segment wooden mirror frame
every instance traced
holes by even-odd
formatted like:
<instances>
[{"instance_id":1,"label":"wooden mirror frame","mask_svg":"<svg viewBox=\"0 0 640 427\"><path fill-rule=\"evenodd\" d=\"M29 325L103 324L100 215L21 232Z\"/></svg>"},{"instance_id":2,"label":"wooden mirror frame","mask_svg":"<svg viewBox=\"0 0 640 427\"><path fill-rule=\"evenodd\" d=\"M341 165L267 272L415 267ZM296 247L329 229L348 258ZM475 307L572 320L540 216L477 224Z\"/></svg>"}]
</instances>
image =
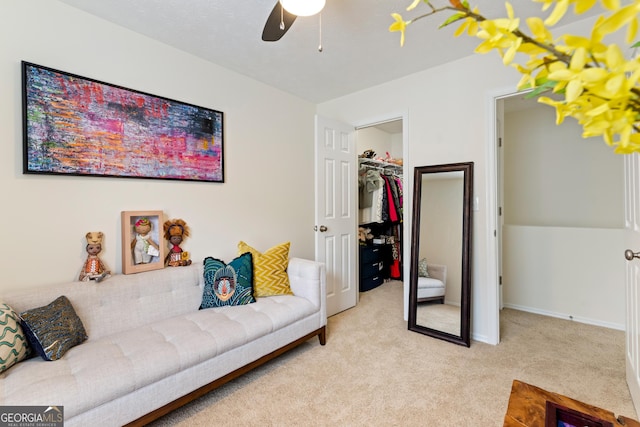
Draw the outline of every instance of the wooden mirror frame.
<instances>
[{"instance_id":1,"label":"wooden mirror frame","mask_svg":"<svg viewBox=\"0 0 640 427\"><path fill-rule=\"evenodd\" d=\"M458 163L415 167L414 174L412 224L410 282L408 324L409 330L468 347L470 346L471 270L470 266L471 258L472 209L473 185L473 162ZM455 335L417 324L417 303L420 226L420 212L423 175L443 172L463 172L463 197L462 240L461 304L460 335Z\"/></svg>"}]
</instances>

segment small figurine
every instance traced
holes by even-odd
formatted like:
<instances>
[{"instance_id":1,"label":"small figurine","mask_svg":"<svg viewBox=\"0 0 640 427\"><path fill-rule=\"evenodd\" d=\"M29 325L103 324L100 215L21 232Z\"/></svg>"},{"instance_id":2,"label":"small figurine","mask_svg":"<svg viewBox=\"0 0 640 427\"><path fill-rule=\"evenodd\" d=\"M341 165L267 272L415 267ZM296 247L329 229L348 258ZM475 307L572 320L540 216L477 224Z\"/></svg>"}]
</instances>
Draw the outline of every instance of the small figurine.
<instances>
[{"instance_id":1,"label":"small figurine","mask_svg":"<svg viewBox=\"0 0 640 427\"><path fill-rule=\"evenodd\" d=\"M366 150L360 155L357 157L362 158L373 159L376 155L375 151L371 149L367 149L369 150Z\"/></svg>"},{"instance_id":2,"label":"small figurine","mask_svg":"<svg viewBox=\"0 0 640 427\"><path fill-rule=\"evenodd\" d=\"M148 218L141 218L135 222L134 227L136 234L131 243L131 247L133 255L133 260L134 264L146 264L152 262L153 257L159 255L159 248L158 244L154 242L150 233L152 225Z\"/></svg>"},{"instance_id":3,"label":"small figurine","mask_svg":"<svg viewBox=\"0 0 640 427\"><path fill-rule=\"evenodd\" d=\"M98 256L102 249L102 244L103 232L87 232L86 237L87 242L86 249L88 255L80 273L79 280L84 281L94 280L98 283L111 274L104 262L102 262Z\"/></svg>"},{"instance_id":4,"label":"small figurine","mask_svg":"<svg viewBox=\"0 0 640 427\"><path fill-rule=\"evenodd\" d=\"M184 238L189 236L189 229L185 221L181 219L167 220L163 225L164 232L164 236L169 242L171 246L168 254L165 259L165 265L173 267L180 266L189 266L192 262L189 258L189 252L183 251L180 245Z\"/></svg>"}]
</instances>

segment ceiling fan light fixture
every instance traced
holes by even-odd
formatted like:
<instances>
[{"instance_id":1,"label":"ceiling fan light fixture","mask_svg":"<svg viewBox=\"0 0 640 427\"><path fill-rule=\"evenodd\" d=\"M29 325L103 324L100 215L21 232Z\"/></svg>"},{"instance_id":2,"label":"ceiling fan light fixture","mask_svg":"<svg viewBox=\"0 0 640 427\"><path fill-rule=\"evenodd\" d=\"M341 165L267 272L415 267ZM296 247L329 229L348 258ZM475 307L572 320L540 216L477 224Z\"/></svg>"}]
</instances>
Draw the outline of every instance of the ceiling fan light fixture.
<instances>
[{"instance_id":1,"label":"ceiling fan light fixture","mask_svg":"<svg viewBox=\"0 0 640 427\"><path fill-rule=\"evenodd\" d=\"M316 14L320 12L325 6L326 0L280 0L282 7L290 13L297 16L311 16Z\"/></svg>"}]
</instances>

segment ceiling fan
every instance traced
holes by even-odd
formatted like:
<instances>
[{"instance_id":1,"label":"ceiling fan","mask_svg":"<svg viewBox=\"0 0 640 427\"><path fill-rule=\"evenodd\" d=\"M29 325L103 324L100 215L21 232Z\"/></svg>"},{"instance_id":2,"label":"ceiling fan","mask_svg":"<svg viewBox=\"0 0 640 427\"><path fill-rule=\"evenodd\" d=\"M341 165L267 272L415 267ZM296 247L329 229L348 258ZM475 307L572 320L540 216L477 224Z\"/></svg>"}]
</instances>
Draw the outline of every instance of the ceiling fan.
<instances>
[{"instance_id":1,"label":"ceiling fan","mask_svg":"<svg viewBox=\"0 0 640 427\"><path fill-rule=\"evenodd\" d=\"M274 6L265 24L262 35L262 40L271 42L279 40L289 29L298 16L311 16L321 12L327 0L279 0Z\"/></svg>"}]
</instances>

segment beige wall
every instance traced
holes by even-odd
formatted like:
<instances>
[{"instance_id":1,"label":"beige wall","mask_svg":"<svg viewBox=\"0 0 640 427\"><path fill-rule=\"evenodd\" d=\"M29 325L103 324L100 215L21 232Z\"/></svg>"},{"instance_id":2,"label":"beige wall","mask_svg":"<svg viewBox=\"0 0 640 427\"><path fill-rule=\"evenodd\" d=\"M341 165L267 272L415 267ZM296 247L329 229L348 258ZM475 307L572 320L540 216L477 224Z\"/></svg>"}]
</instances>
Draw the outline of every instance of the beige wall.
<instances>
[{"instance_id":1,"label":"beige wall","mask_svg":"<svg viewBox=\"0 0 640 427\"><path fill-rule=\"evenodd\" d=\"M356 150L359 155L365 151L371 149L376 153L376 157L385 157L387 152L395 159L402 159L403 155L402 146L402 133L391 134L373 127L366 127L357 130L356 145Z\"/></svg>"},{"instance_id":2,"label":"beige wall","mask_svg":"<svg viewBox=\"0 0 640 427\"><path fill-rule=\"evenodd\" d=\"M86 257L84 236L87 231L103 231L106 235L102 258L114 272L121 272L120 214L121 210L162 210L168 218L184 218L192 228L192 235L183 245L197 261L209 255L229 260L236 254L236 244L241 239L261 250L283 241L291 241L291 255L314 258L313 138L315 106L307 102L52 0L9 0L0 2L0 15L5 20L0 29L0 142L3 150L0 159L0 182L2 197L0 212L3 240L0 250L0 289L27 287L76 279ZM223 111L225 115L225 184L129 179L22 175L21 59L27 61L169 98Z\"/></svg>"},{"instance_id":3,"label":"beige wall","mask_svg":"<svg viewBox=\"0 0 640 427\"><path fill-rule=\"evenodd\" d=\"M385 152L391 150L391 142L390 135L386 132L379 130L374 127L368 127L357 130L356 145L356 151L359 155L368 150L372 150L376 153L376 157L385 157Z\"/></svg>"},{"instance_id":4,"label":"beige wall","mask_svg":"<svg viewBox=\"0 0 640 427\"><path fill-rule=\"evenodd\" d=\"M554 126L555 110L531 100L532 107L505 114L504 141L504 190L506 195L504 209L505 223L511 225L556 226L608 228L621 228L623 224L623 156L611 154L612 149L602 142L601 138L581 138L582 130L575 120L567 119L559 126Z\"/></svg>"}]
</instances>

